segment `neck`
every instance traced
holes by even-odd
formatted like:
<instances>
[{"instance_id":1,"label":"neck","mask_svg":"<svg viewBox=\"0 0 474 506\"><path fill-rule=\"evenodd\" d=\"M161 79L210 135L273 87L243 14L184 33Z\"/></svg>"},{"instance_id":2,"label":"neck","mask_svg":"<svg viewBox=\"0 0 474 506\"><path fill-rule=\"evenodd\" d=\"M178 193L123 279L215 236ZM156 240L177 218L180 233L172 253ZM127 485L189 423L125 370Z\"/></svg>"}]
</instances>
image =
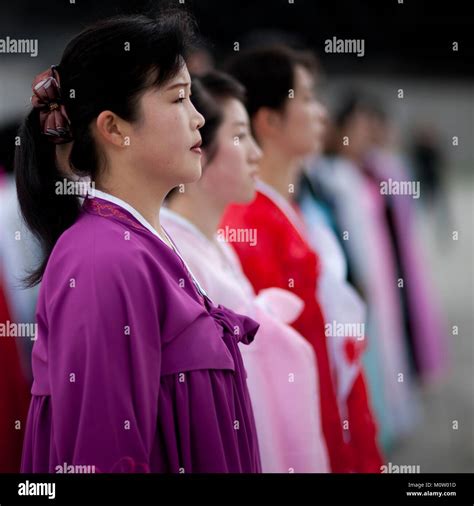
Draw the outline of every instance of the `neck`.
<instances>
[{"instance_id":1,"label":"neck","mask_svg":"<svg viewBox=\"0 0 474 506\"><path fill-rule=\"evenodd\" d=\"M363 152L359 149L350 145L346 146L342 146L340 150L340 155L346 158L355 164L358 165L362 164L362 163L364 159Z\"/></svg>"},{"instance_id":2,"label":"neck","mask_svg":"<svg viewBox=\"0 0 474 506\"><path fill-rule=\"evenodd\" d=\"M128 177L121 177L119 184L106 179L100 181L96 181L96 188L122 200L131 206L142 215L159 234L162 237L166 240L166 237L161 226L159 218L159 212L165 197L169 190L164 188L160 188L155 185L140 184L136 177L126 178Z\"/></svg>"},{"instance_id":3,"label":"neck","mask_svg":"<svg viewBox=\"0 0 474 506\"><path fill-rule=\"evenodd\" d=\"M219 224L225 209L225 205L221 205L213 201L207 196L202 196L191 194L183 193L176 193L171 200L168 207L173 211L180 215L191 223L210 240L213 241Z\"/></svg>"},{"instance_id":4,"label":"neck","mask_svg":"<svg viewBox=\"0 0 474 506\"><path fill-rule=\"evenodd\" d=\"M290 156L277 148L267 149L264 148L262 158L259 163L259 178L264 182L273 188L288 201L292 201L297 188L299 178L301 171L301 159L298 157Z\"/></svg>"}]
</instances>

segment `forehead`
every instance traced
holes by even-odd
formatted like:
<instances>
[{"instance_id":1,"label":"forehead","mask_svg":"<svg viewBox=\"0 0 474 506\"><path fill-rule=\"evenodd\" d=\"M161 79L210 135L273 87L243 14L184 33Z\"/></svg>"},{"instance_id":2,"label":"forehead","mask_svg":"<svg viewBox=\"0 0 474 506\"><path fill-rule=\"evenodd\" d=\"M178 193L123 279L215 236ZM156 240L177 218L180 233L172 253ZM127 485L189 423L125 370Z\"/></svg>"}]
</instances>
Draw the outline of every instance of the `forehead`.
<instances>
[{"instance_id":1,"label":"forehead","mask_svg":"<svg viewBox=\"0 0 474 506\"><path fill-rule=\"evenodd\" d=\"M186 79L184 80L186 81L191 81L190 73L189 72L187 66L185 62L184 61L179 71L175 77L176 78Z\"/></svg>"},{"instance_id":2,"label":"forehead","mask_svg":"<svg viewBox=\"0 0 474 506\"><path fill-rule=\"evenodd\" d=\"M170 80L165 83L163 87L167 88L177 83L183 83L190 82L191 78L187 67L185 63L183 61L183 63L176 75L171 78Z\"/></svg>"},{"instance_id":3,"label":"forehead","mask_svg":"<svg viewBox=\"0 0 474 506\"><path fill-rule=\"evenodd\" d=\"M239 123L248 123L248 115L245 106L238 99L234 98L229 98L224 102L223 107L224 114L226 122Z\"/></svg>"},{"instance_id":4,"label":"forehead","mask_svg":"<svg viewBox=\"0 0 474 506\"><path fill-rule=\"evenodd\" d=\"M296 65L294 70L295 82L295 88L313 88L314 84L314 77L308 69L301 64Z\"/></svg>"}]
</instances>

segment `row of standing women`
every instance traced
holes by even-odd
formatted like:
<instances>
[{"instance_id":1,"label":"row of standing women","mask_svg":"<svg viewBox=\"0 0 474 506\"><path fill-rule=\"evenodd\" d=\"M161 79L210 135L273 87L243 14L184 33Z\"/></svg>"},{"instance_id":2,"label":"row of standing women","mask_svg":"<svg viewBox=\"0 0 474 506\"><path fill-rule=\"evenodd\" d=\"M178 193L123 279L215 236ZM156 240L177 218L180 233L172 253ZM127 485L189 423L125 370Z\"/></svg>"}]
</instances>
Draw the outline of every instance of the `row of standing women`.
<instances>
[{"instance_id":1,"label":"row of standing women","mask_svg":"<svg viewBox=\"0 0 474 506\"><path fill-rule=\"evenodd\" d=\"M395 239L403 237L403 200L394 204L401 227L389 229L380 192L364 193L371 180L353 158L336 157L331 164L321 155L327 113L315 94L315 65L311 54L282 47L257 48L234 57L223 72L212 71L191 80L182 56L186 54L186 36L176 16L157 21L141 16L106 20L83 32L67 46L60 64L37 77L33 86L34 106L19 134L22 139L16 161L17 188L22 216L42 245L43 261L30 278L31 286L41 281L36 316L38 330L32 354L32 396L24 438L21 470L28 472L57 472L64 465L91 466L98 472L381 472L383 451L416 420L415 374L432 375L442 369L442 338L419 315L420 304L431 307L426 295L415 294L422 276L421 265L414 266L412 243L395 249ZM93 182L91 193L80 198L51 191L64 178ZM397 269L403 269L407 295L396 293ZM402 303L410 316L410 331L404 339ZM119 51L122 41L131 39L132 56ZM11 391L19 387L17 380L1 376ZM390 165L378 162L374 152L371 166L378 168ZM5 418L5 432L13 434L11 419ZM17 443L9 458L19 460ZM381 181L388 174L374 171ZM79 98L68 99L71 88ZM103 43L90 46L91 37ZM117 80L121 72L130 79ZM13 413L13 404L2 412Z\"/></svg>"}]
</instances>

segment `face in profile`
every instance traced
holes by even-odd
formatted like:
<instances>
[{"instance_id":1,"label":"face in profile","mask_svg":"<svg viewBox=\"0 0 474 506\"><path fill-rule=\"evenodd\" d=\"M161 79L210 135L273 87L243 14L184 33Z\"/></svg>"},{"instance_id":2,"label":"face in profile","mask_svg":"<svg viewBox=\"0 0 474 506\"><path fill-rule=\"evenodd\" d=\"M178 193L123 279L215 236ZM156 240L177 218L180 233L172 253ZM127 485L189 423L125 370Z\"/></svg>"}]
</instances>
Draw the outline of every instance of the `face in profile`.
<instances>
[{"instance_id":1,"label":"face in profile","mask_svg":"<svg viewBox=\"0 0 474 506\"><path fill-rule=\"evenodd\" d=\"M257 164L261 157L261 151L257 145L251 133L248 114L243 104L235 98L229 98L222 105L223 120L216 134L216 150L213 157L204 169L202 178L199 184L205 191L224 206L233 203L245 203L251 201L255 195L255 186L257 175Z\"/></svg>"},{"instance_id":2,"label":"face in profile","mask_svg":"<svg viewBox=\"0 0 474 506\"><path fill-rule=\"evenodd\" d=\"M326 109L316 98L314 87L314 77L303 65L296 65L294 75L294 95L287 99L284 110L280 114L281 121L277 139L278 145L283 146L291 156L302 157L318 152L322 146L324 136L327 113Z\"/></svg>"},{"instance_id":3,"label":"face in profile","mask_svg":"<svg viewBox=\"0 0 474 506\"><path fill-rule=\"evenodd\" d=\"M138 121L134 123L130 141L130 154L136 167L145 172L151 183L158 178L165 184L172 187L182 183L188 183L198 180L201 175L201 154L199 146L201 141L199 130L204 125L204 118L195 108L192 102L190 92L191 78L184 62L179 72L170 80L160 87L147 90L140 99L140 116Z\"/></svg>"},{"instance_id":4,"label":"face in profile","mask_svg":"<svg viewBox=\"0 0 474 506\"><path fill-rule=\"evenodd\" d=\"M367 153L373 144L374 138L374 132L373 115L369 112L361 108L356 108L347 119L341 132L341 136L350 139L350 143L343 146L343 152L350 157L356 159L362 159Z\"/></svg>"}]
</instances>

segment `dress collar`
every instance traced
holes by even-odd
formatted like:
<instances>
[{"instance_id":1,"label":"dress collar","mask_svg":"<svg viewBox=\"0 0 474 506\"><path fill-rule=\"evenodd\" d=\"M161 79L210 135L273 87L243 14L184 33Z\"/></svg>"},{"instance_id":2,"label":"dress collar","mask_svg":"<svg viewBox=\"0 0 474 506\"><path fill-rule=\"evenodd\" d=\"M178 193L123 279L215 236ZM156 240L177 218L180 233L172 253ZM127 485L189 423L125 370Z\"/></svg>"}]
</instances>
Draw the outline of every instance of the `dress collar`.
<instances>
[{"instance_id":1,"label":"dress collar","mask_svg":"<svg viewBox=\"0 0 474 506\"><path fill-rule=\"evenodd\" d=\"M126 202L119 198L103 191L95 189L94 192L94 196L106 201L110 202L122 208L132 215L141 225L147 229L154 235L158 237L167 247L171 249L171 247L156 230L136 209Z\"/></svg>"},{"instance_id":2,"label":"dress collar","mask_svg":"<svg viewBox=\"0 0 474 506\"><path fill-rule=\"evenodd\" d=\"M166 207L162 207L160 211L161 216L163 216L170 221L187 230L207 243L211 242L193 223L176 212Z\"/></svg>"},{"instance_id":3,"label":"dress collar","mask_svg":"<svg viewBox=\"0 0 474 506\"><path fill-rule=\"evenodd\" d=\"M256 189L270 200L274 205L278 207L297 230L304 240L307 241L308 232L301 218L295 210L287 200L271 186L259 179L256 185Z\"/></svg>"},{"instance_id":4,"label":"dress collar","mask_svg":"<svg viewBox=\"0 0 474 506\"><path fill-rule=\"evenodd\" d=\"M170 249L176 253L183 263L188 271L198 290L203 295L207 296L206 292L199 283L186 262L179 252L177 247L169 236L164 228L162 229L170 243L169 245L150 223L136 209L126 202L117 197L100 190L94 189L93 198L95 197L109 202L123 209L129 213L144 227L157 237Z\"/></svg>"}]
</instances>

